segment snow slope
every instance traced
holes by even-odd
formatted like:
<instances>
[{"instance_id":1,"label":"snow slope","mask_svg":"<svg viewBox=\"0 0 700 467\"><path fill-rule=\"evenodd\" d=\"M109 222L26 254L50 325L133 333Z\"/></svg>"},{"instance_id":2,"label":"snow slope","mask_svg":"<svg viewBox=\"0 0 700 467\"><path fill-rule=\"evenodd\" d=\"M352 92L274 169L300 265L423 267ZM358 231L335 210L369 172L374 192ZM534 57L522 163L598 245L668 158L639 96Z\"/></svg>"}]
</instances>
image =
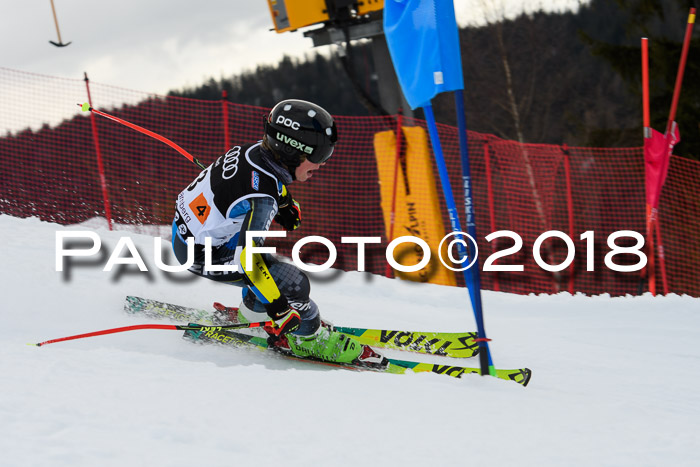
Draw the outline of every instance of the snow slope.
<instances>
[{"instance_id":1,"label":"snow slope","mask_svg":"<svg viewBox=\"0 0 700 467\"><path fill-rule=\"evenodd\" d=\"M167 275L153 268L153 239L144 235L97 230L109 255L120 236L131 236L151 271L141 274L134 266L110 273L101 271L107 257L70 269L70 275L55 271L55 232L70 229L37 220L0 216L2 295L0 337L0 466L359 466L467 465L500 466L697 466L700 443L700 300L685 296L651 297L520 296L490 292L483 293L486 324L497 368L531 367L534 376L528 388L494 378L468 375L459 380L432 374L392 375L350 372L290 361L253 350L194 345L181 339L179 332L147 330L96 337L38 347L24 345L67 335L153 321L124 315L122 307L125 295L137 295L203 308L215 300L237 305L241 290L184 274ZM313 295L326 318L340 325L435 330L465 330L475 328L466 292L455 288L395 281L372 275L336 272L314 279ZM465 366L479 366L473 358Z\"/></svg>"}]
</instances>

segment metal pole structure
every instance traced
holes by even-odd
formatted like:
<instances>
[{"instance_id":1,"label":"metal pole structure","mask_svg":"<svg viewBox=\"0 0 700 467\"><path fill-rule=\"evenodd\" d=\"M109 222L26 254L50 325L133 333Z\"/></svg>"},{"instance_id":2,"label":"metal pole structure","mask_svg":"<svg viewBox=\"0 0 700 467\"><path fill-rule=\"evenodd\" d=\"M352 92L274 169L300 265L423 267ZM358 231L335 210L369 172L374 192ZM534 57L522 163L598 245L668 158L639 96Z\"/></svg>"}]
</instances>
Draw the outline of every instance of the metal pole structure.
<instances>
[{"instance_id":1,"label":"metal pole structure","mask_svg":"<svg viewBox=\"0 0 700 467\"><path fill-rule=\"evenodd\" d=\"M58 47L63 47L67 46L71 44L71 42L65 43L62 42L57 17L53 0L51 0L51 5L56 29L58 38L58 43L50 40L49 42L55 46Z\"/></svg>"}]
</instances>

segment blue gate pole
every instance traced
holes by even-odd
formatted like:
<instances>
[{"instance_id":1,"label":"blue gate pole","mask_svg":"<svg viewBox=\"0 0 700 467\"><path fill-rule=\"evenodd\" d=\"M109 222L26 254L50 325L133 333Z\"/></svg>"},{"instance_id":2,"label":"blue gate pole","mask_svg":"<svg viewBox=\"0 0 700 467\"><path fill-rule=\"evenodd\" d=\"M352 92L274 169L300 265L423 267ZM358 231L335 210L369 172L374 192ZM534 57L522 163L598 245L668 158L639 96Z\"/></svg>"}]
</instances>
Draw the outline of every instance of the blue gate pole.
<instances>
[{"instance_id":1,"label":"blue gate pole","mask_svg":"<svg viewBox=\"0 0 700 467\"><path fill-rule=\"evenodd\" d=\"M473 199L467 134L466 117L464 106L463 90L459 89L454 91L459 136L463 186L464 192L464 203L467 228L467 232L476 242L477 237L474 206ZM475 317L477 324L478 335L480 339L484 339L483 343L481 359L482 372L485 365L485 360L488 365L490 371L495 370L494 367L485 331L481 297L481 288L480 269L478 260L475 265L470 271L474 290L472 296Z\"/></svg>"},{"instance_id":2,"label":"blue gate pole","mask_svg":"<svg viewBox=\"0 0 700 467\"><path fill-rule=\"evenodd\" d=\"M481 299L479 264L478 259L472 267L463 271L465 282L470 294L477 327L480 351L481 375L489 374L495 375L495 369L492 361L484 326ZM435 158L442 186L451 226L453 232L462 232L458 215L440 142L436 123L431 104L423 107ZM476 230L473 217L470 176L466 140L466 122L462 120L460 132L460 142L462 157L462 168L465 193L465 205L467 212L468 233L476 242ZM464 244L457 242L457 246L460 258L467 258L468 254ZM463 103L458 110L458 114L464 115ZM459 101L462 102L461 95Z\"/></svg>"}]
</instances>

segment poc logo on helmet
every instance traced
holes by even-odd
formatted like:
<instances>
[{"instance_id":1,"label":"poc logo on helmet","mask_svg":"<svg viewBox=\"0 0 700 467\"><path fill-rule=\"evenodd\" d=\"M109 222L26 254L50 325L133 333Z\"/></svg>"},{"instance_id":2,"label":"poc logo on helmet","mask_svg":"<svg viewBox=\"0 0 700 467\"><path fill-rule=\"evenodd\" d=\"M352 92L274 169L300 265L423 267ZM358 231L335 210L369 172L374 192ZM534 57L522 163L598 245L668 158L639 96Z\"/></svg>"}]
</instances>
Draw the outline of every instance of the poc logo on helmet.
<instances>
[{"instance_id":1,"label":"poc logo on helmet","mask_svg":"<svg viewBox=\"0 0 700 467\"><path fill-rule=\"evenodd\" d=\"M285 126L296 130L300 129L300 125L299 123L294 121L289 118L282 116L284 115L279 115L276 120L275 124L281 124Z\"/></svg>"}]
</instances>

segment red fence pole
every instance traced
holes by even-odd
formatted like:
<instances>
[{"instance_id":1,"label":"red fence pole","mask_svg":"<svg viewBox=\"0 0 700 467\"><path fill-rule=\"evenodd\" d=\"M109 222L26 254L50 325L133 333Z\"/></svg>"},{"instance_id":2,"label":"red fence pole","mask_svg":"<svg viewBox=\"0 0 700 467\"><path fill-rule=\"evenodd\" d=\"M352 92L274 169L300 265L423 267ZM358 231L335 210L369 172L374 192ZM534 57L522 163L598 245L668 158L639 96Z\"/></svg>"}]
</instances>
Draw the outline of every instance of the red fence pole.
<instances>
[{"instance_id":1,"label":"red fence pole","mask_svg":"<svg viewBox=\"0 0 700 467\"><path fill-rule=\"evenodd\" d=\"M570 238L575 238L574 227L573 202L570 163L570 154L568 145L564 144L562 147L562 151L564 155L564 161L566 184L567 207L569 234ZM574 293L574 279L575 267L573 263L571 264L569 278L569 293L573 295Z\"/></svg>"},{"instance_id":2,"label":"red fence pole","mask_svg":"<svg viewBox=\"0 0 700 467\"><path fill-rule=\"evenodd\" d=\"M490 155L489 142L487 139L484 144L484 152L485 168L487 183L488 204L490 224L490 232L495 232L496 230L495 214L492 179L492 173L490 163ZM500 291L498 275L497 273L493 275L493 283L494 291ZM496 251L497 246L493 242L492 247L492 252Z\"/></svg>"},{"instance_id":3,"label":"red fence pole","mask_svg":"<svg viewBox=\"0 0 700 467\"><path fill-rule=\"evenodd\" d=\"M665 265L665 255L661 235L660 226L657 216L657 220L655 226L657 241L657 248L659 259L660 269L662 281L663 291L664 289L664 295L668 295L669 292L668 287L668 283Z\"/></svg>"},{"instance_id":4,"label":"red fence pole","mask_svg":"<svg viewBox=\"0 0 700 467\"><path fill-rule=\"evenodd\" d=\"M222 90L222 112L223 118L224 140L225 147L224 152L228 151L231 147L229 131L228 130L229 126L229 122L227 92L226 90Z\"/></svg>"},{"instance_id":5,"label":"red fence pole","mask_svg":"<svg viewBox=\"0 0 700 467\"><path fill-rule=\"evenodd\" d=\"M112 220L111 207L109 199L105 174L99 142L96 120L94 115L92 112L90 115L93 138L96 154L98 171L100 178L105 214L108 223L108 227L111 232L112 229ZM89 80L86 72L84 72L84 79L86 87L89 106L92 107L92 104L89 85Z\"/></svg>"}]
</instances>

